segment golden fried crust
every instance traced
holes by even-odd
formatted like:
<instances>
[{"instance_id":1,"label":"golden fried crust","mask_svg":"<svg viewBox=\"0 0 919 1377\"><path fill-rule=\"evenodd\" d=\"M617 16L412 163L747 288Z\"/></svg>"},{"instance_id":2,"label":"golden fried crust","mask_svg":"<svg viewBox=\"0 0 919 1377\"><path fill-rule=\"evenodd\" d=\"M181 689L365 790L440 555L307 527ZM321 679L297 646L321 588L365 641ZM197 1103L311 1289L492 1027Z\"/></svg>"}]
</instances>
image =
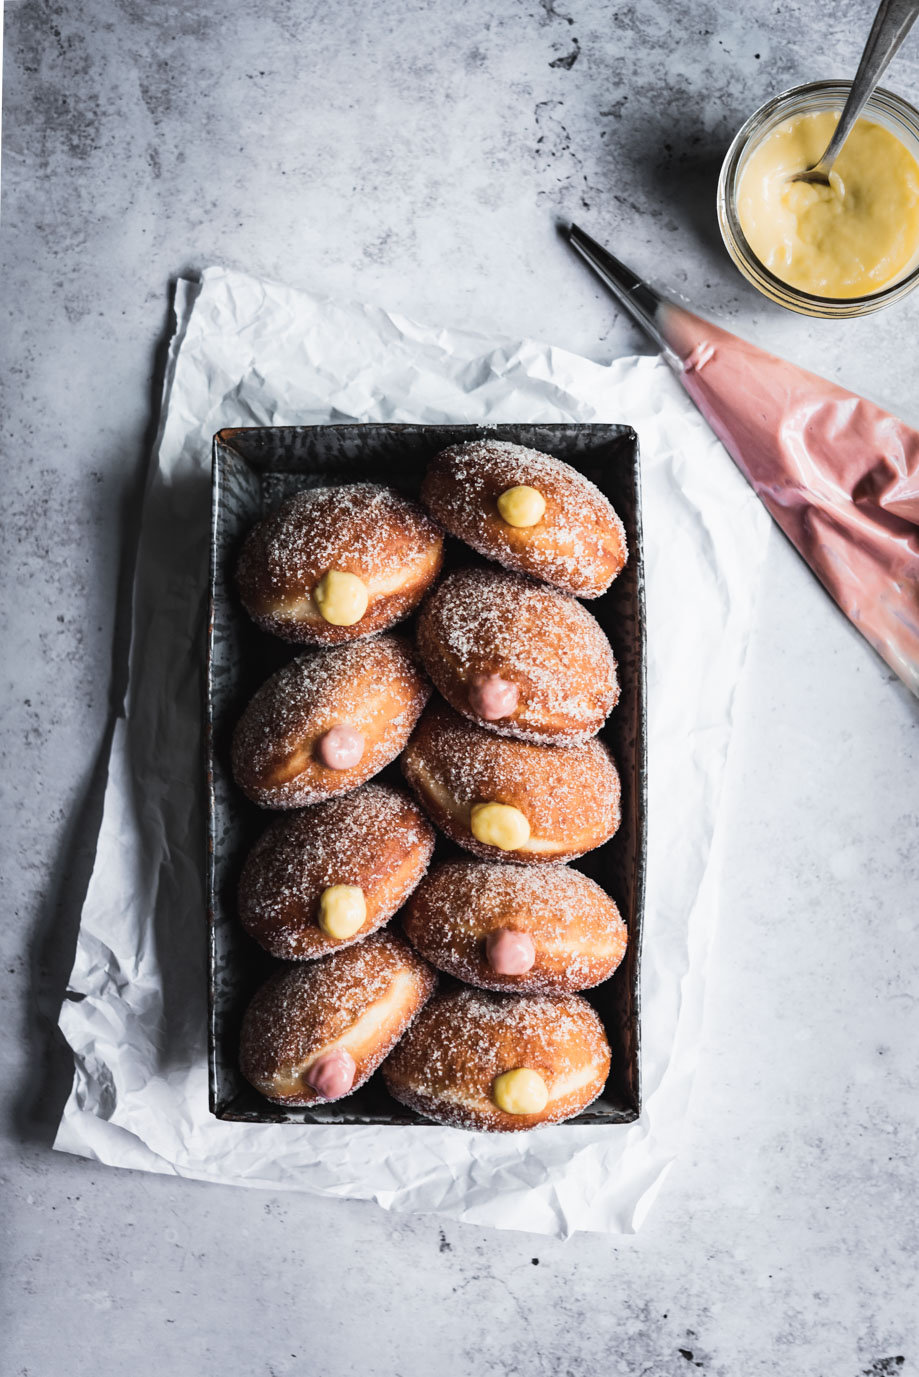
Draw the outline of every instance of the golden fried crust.
<instances>
[{"instance_id":1,"label":"golden fried crust","mask_svg":"<svg viewBox=\"0 0 919 1377\"><path fill-rule=\"evenodd\" d=\"M437 522L487 558L550 583L580 598L592 598L604 593L628 559L624 527L610 503L596 487L576 469L552 457L525 447L486 438L447 448L432 460L422 485L421 500ZM502 493L517 485L537 488L547 504L542 519L534 526L519 529L504 522L496 505Z\"/></svg>"},{"instance_id":2,"label":"golden fried crust","mask_svg":"<svg viewBox=\"0 0 919 1377\"><path fill-rule=\"evenodd\" d=\"M268 1099L283 1105L302 1106L325 1102L303 1079L311 1064L331 1050L344 1049L357 1064L352 1090L364 1083L392 1049L436 988L436 974L406 943L391 933L380 932L359 943L319 961L280 970L257 993L244 1016L240 1047L240 1069L247 1080Z\"/></svg>"},{"instance_id":3,"label":"golden fried crust","mask_svg":"<svg viewBox=\"0 0 919 1377\"><path fill-rule=\"evenodd\" d=\"M609 978L622 961L627 945L627 930L614 901L591 878L565 867L526 867L457 860L436 866L416 889L401 917L404 931L416 949L435 967L472 985L492 990L522 993L568 993L590 988ZM532 967L523 974L499 974L488 959L486 939L504 930L530 935L536 955Z\"/></svg>"},{"instance_id":4,"label":"golden fried crust","mask_svg":"<svg viewBox=\"0 0 919 1377\"><path fill-rule=\"evenodd\" d=\"M352 484L299 492L254 527L244 543L236 575L240 596L251 617L264 629L292 642L315 644L341 644L385 629L410 614L439 573L443 558L443 534L419 507L390 488L372 484ZM354 625L333 625L321 616L312 592L325 574L332 569L356 575L366 587L370 599L362 617Z\"/></svg>"},{"instance_id":5,"label":"golden fried crust","mask_svg":"<svg viewBox=\"0 0 919 1377\"><path fill-rule=\"evenodd\" d=\"M424 666L436 687L456 711L500 735L547 744L581 744L599 731L620 695L612 647L595 618L573 598L527 577L488 568L469 568L450 573L424 602L418 624L418 647ZM519 696L513 711L497 720L484 720L475 707L475 686L490 675L514 687Z\"/></svg>"},{"instance_id":6,"label":"golden fried crust","mask_svg":"<svg viewBox=\"0 0 919 1377\"><path fill-rule=\"evenodd\" d=\"M433 998L386 1063L382 1072L388 1089L397 1100L429 1118L451 1126L485 1131L514 1132L563 1121L579 1113L601 1093L609 1072L611 1054L602 1025L594 1009L579 995L500 995L464 987ZM529 1068L539 1073L548 1088L548 1103L540 1113L511 1114L497 1107L492 1096L496 1077L516 1068Z\"/></svg>"},{"instance_id":7,"label":"golden fried crust","mask_svg":"<svg viewBox=\"0 0 919 1377\"><path fill-rule=\"evenodd\" d=\"M484 859L538 864L567 862L604 843L615 833L620 823L620 784L618 772L607 747L595 739L581 746L563 747L537 745L503 738L465 721L444 704L436 702L423 715L402 757L402 771L412 790L436 825L461 847ZM473 804L492 801L516 808L528 819L531 836L522 848L504 851L474 838L470 827Z\"/></svg>"},{"instance_id":8,"label":"golden fried crust","mask_svg":"<svg viewBox=\"0 0 919 1377\"><path fill-rule=\"evenodd\" d=\"M269 679L256 693L241 717L233 737L232 759L234 778L246 795L260 806L281 809L304 807L355 788L379 772L401 752L431 692L408 641L399 636L390 634L340 647L303 654ZM326 732L344 723L364 735L364 752L356 765L336 771L323 765L316 756L317 745Z\"/></svg>"},{"instance_id":9,"label":"golden fried crust","mask_svg":"<svg viewBox=\"0 0 919 1377\"><path fill-rule=\"evenodd\" d=\"M352 792L274 821L254 846L245 863L239 885L239 914L244 927L271 955L288 960L312 959L360 942L387 922L408 898L425 873L433 851L435 832L414 802L403 791L369 783ZM366 919L351 937L335 940L318 926L319 901L325 888L339 885L360 887L366 904Z\"/></svg>"}]
</instances>

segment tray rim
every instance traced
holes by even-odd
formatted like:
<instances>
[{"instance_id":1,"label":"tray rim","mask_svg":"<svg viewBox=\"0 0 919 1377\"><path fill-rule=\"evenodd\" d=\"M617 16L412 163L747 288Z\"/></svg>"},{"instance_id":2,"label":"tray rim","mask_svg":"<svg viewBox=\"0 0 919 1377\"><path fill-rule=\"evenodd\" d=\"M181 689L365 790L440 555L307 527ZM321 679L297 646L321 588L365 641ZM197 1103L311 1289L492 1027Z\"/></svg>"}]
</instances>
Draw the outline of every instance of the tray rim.
<instances>
[{"instance_id":1,"label":"tray rim","mask_svg":"<svg viewBox=\"0 0 919 1377\"><path fill-rule=\"evenodd\" d=\"M237 449L233 439L241 434L301 435L305 432L353 432L359 428L395 434L410 432L422 435L468 430L470 439L483 435L501 440L503 431L538 427L542 431L597 433L597 438L627 440L631 446L631 474L634 487L634 545L638 550L635 595L637 619L642 630L636 664L636 710L639 751L636 806L642 821L630 930L638 914L638 940L634 948L633 996L635 1052L635 1106L594 1118L589 1105L581 1115L557 1125L617 1129L636 1121L643 1111L643 1083L641 1049L641 974L647 875L647 812L648 782L646 609L640 445L637 431L627 423L564 421L439 422L435 423L349 421L278 426L236 426L220 428L212 437L206 652L203 700L204 730L202 740L207 809L206 830L206 876L208 1075L209 1111L220 1121L267 1124L295 1123L302 1128L408 1128L443 1127L432 1120L414 1117L370 1121L353 1116L318 1122L291 1115L289 1107L267 1105L264 1113L235 1112L218 1101L218 1040L216 1034L216 806L213 687L216 593L218 581L218 526L221 486L220 451L225 451L250 467L256 466ZM298 472L294 469L263 469L265 473Z\"/></svg>"}]
</instances>

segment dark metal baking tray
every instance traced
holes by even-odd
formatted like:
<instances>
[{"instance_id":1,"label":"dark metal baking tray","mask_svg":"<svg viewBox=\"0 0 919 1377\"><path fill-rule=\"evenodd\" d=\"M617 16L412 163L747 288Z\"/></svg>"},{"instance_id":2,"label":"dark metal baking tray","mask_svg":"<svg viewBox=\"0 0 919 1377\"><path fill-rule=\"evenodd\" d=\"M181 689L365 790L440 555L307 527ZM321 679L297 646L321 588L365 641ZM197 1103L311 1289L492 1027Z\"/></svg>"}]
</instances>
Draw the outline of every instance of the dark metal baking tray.
<instances>
[{"instance_id":1,"label":"dark metal baking tray","mask_svg":"<svg viewBox=\"0 0 919 1377\"><path fill-rule=\"evenodd\" d=\"M210 607L207 655L206 754L208 799L209 1067L211 1112L220 1119L270 1123L410 1124L426 1122L391 1099L378 1072L365 1086L338 1103L310 1108L281 1108L262 1098L242 1077L236 1060L242 1013L256 989L277 964L243 931L236 914L236 884L246 852L273 815L251 805L232 782L229 745L233 726L249 698L268 675L302 650L260 632L243 612L234 587L234 571L241 540L252 525L294 490L353 481L384 481L414 497L429 459L445 446L487 435L549 452L580 469L609 497L627 527L629 562L608 593L588 604L612 642L620 666L621 697L602 734L613 751L622 777L623 819L616 837L575 864L612 893L630 929L627 957L612 979L586 994L604 1021L612 1050L612 1071L603 1095L572 1123L622 1124L636 1119L641 1107L639 1048L639 969L645 872L646 764L645 625L637 436L628 426L591 424L453 425L344 424L308 427L226 429L214 437ZM476 558L456 543L453 557ZM381 777L399 778L397 765Z\"/></svg>"}]
</instances>

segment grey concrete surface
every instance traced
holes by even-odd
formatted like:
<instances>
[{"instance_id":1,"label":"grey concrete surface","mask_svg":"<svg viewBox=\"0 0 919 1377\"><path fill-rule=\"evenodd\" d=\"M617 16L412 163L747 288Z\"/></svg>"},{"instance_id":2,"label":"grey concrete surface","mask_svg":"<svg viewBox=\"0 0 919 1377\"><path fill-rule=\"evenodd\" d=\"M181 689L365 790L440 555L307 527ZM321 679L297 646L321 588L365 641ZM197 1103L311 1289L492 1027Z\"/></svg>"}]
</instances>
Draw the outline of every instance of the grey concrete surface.
<instances>
[{"instance_id":1,"label":"grey concrete surface","mask_svg":"<svg viewBox=\"0 0 919 1377\"><path fill-rule=\"evenodd\" d=\"M722 905L696 1093L683 1151L641 1236L627 1240L582 1235L567 1243L386 1215L372 1206L241 1191L105 1169L48 1151L67 1076L48 1024L66 979L100 800L99 759L122 687L125 612L172 278L214 261L476 330L534 334L600 359L645 347L555 235L555 217L574 217L638 268L685 293L699 309L919 421L916 381L919 298L859 323L825 323L790 316L760 299L733 271L718 241L712 201L717 168L732 131L758 103L785 85L852 71L873 5L757 0L742 5L474 0L465 3L161 0L7 0L5 16L2 198L0 202L3 678L0 975L6 1031L0 1047L3 1087L0 1372L21 1377L302 1373L373 1377L520 1373L740 1377L886 1377L917 1372L917 1050L919 714L776 534L772 539L730 768ZM889 86L919 96L919 39L913 39L889 70Z\"/></svg>"}]
</instances>

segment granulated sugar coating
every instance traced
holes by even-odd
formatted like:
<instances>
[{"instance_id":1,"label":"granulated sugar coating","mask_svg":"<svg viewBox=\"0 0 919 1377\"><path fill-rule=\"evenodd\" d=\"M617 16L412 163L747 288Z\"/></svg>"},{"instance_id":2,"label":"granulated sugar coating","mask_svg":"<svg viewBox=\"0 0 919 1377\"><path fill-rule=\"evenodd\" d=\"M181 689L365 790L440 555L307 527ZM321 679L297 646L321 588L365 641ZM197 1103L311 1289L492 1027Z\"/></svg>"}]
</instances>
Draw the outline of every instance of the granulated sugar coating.
<instances>
[{"instance_id":1,"label":"granulated sugar coating","mask_svg":"<svg viewBox=\"0 0 919 1377\"><path fill-rule=\"evenodd\" d=\"M529 867L462 860L440 864L421 882L401 917L407 937L426 959L445 972L474 985L498 991L561 993L587 989L610 977L621 962L627 946L627 930L614 901L589 877L565 867ZM487 936L502 929L530 934L535 948L535 964L523 975L500 975L490 966L486 951Z\"/></svg>"},{"instance_id":2,"label":"granulated sugar coating","mask_svg":"<svg viewBox=\"0 0 919 1377\"><path fill-rule=\"evenodd\" d=\"M248 611L263 628L290 640L337 643L382 630L408 615L441 569L443 534L419 506L385 485L362 483L306 490L293 496L252 529L243 547L236 575L241 596ZM367 612L355 626L333 626L323 620L311 598L314 587L323 575L332 569L356 575L366 586L370 597Z\"/></svg>"},{"instance_id":3,"label":"granulated sugar coating","mask_svg":"<svg viewBox=\"0 0 919 1377\"><path fill-rule=\"evenodd\" d=\"M597 620L575 599L526 576L487 568L468 568L449 574L435 589L422 607L418 627L418 646L424 665L435 685L455 709L476 722L483 720L470 706L470 691L482 677L496 675L519 690L518 704L510 715L483 723L490 730L522 740L556 744L583 743L598 731L619 697L614 653Z\"/></svg>"},{"instance_id":4,"label":"granulated sugar coating","mask_svg":"<svg viewBox=\"0 0 919 1377\"><path fill-rule=\"evenodd\" d=\"M574 599L603 593L626 560L625 530L608 501L590 481L563 462L521 446L485 440L446 450L431 463L421 496L434 516L473 548L507 566L458 570L432 592L419 620L419 652L445 698L421 716L431 691L411 645L399 635L370 635L412 610L438 577L443 557L442 531L418 507L381 484L354 484L299 493L251 531L238 566L239 587L250 614L266 631L327 647L297 658L263 685L244 712L233 738L233 772L240 787L261 806L303 810L275 821L254 845L239 881L239 913L245 927L273 956L301 963L277 973L257 994L244 1018L240 1051L243 1075L275 1104L309 1106L356 1090L387 1057L387 1082L398 1100L445 1123L472 1129L516 1131L573 1117L601 1093L609 1070L610 1052L599 1017L575 992L606 980L622 959L628 936L615 904L595 883L562 864L610 839L620 823L620 784L615 762L596 734L619 697L615 656L600 624ZM402 752L405 776L425 811L449 837L492 864L457 861L443 864L424 887L435 835L426 817L405 793L367 781ZM447 973L483 987L453 990L424 1010L438 980L424 953ZM497 498L520 486L535 515L532 526L512 525L517 512ZM381 928L400 908L418 951ZM399 1042L419 1012L418 1035Z\"/></svg>"},{"instance_id":5,"label":"granulated sugar coating","mask_svg":"<svg viewBox=\"0 0 919 1377\"><path fill-rule=\"evenodd\" d=\"M367 1029L357 1042L347 1044L359 1067L353 1088L364 1082L391 1050L436 986L436 975L405 941L390 933L379 932L363 942L321 960L279 971L257 992L244 1017L240 1045L240 1067L248 1082L277 1102L312 1103L321 1099L300 1081L302 1069L332 1042L347 1043L347 1035L374 1007L380 1010L380 1019L367 1019Z\"/></svg>"},{"instance_id":6,"label":"granulated sugar coating","mask_svg":"<svg viewBox=\"0 0 919 1377\"><path fill-rule=\"evenodd\" d=\"M424 808L443 831L463 847L486 860L503 859L529 864L565 862L598 846L613 836L620 822L620 779L614 762L605 745L595 738L580 746L543 746L507 739L466 721L441 702L434 702L422 717L402 758L403 773ZM531 835L525 847L502 854L496 847L478 842L469 828L472 805L484 802L499 802L520 810L528 821Z\"/></svg>"},{"instance_id":7,"label":"granulated sugar coating","mask_svg":"<svg viewBox=\"0 0 919 1377\"><path fill-rule=\"evenodd\" d=\"M448 1125L470 1129L518 1131L572 1117L593 1101L602 1090L610 1066L610 1051L600 1019L588 1002L578 995L502 995L463 987L433 998L385 1065L383 1076L393 1097L417 1111ZM534 1070L543 1078L549 1093L548 1105L538 1114L511 1115L499 1109L492 1098L494 1078L517 1067Z\"/></svg>"},{"instance_id":8,"label":"granulated sugar coating","mask_svg":"<svg viewBox=\"0 0 919 1377\"><path fill-rule=\"evenodd\" d=\"M438 522L485 557L548 582L578 597L593 598L604 592L628 559L624 526L607 498L579 471L551 456L508 442L478 439L446 449L433 458L420 490L423 503ZM547 503L542 519L532 527L516 528L503 521L496 502L503 492L518 486L534 487Z\"/></svg>"},{"instance_id":9,"label":"granulated sugar coating","mask_svg":"<svg viewBox=\"0 0 919 1377\"><path fill-rule=\"evenodd\" d=\"M274 821L258 840L246 860L239 886L239 914L245 928L273 955L282 959L310 959L361 941L387 921L402 906L425 873L433 851L435 831L406 792L381 785L367 784L347 794ZM324 888L335 885L357 886L362 890L367 911L364 925L351 938L335 940L318 927L319 900Z\"/></svg>"},{"instance_id":10,"label":"granulated sugar coating","mask_svg":"<svg viewBox=\"0 0 919 1377\"><path fill-rule=\"evenodd\" d=\"M267 807L284 808L308 806L334 794L352 789L381 770L401 752L430 692L408 640L396 635L383 635L372 639L302 655L274 675L260 688L246 708L234 734L232 754L235 780L253 801ZM344 723L364 736L364 751L357 765L335 771L320 764L314 755L317 740L331 728Z\"/></svg>"}]
</instances>

